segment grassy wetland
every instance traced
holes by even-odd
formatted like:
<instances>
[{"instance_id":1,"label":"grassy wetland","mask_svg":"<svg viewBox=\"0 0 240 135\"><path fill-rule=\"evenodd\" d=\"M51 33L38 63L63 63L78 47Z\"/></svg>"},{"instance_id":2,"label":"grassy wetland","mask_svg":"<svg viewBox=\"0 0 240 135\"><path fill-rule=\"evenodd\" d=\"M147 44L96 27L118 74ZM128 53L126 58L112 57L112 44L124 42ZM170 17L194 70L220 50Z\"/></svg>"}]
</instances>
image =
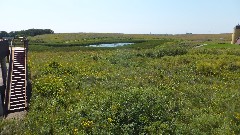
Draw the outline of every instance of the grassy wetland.
<instances>
[{"instance_id":1,"label":"grassy wetland","mask_svg":"<svg viewBox=\"0 0 240 135\"><path fill-rule=\"evenodd\" d=\"M229 45L231 38L231 34L207 35L136 35L114 34L99 34L81 33L79 34L53 34L30 37L30 44L28 58L29 73L32 84L32 95L29 110L27 116L22 120L0 121L0 128L1 134L109 134L181 134L185 135L198 134L200 135L205 134L240 134L240 88L239 84L240 80L240 46L234 45ZM119 42L130 42L136 44L113 48L105 48L83 47L91 44L110 43L116 43Z\"/></svg>"}]
</instances>

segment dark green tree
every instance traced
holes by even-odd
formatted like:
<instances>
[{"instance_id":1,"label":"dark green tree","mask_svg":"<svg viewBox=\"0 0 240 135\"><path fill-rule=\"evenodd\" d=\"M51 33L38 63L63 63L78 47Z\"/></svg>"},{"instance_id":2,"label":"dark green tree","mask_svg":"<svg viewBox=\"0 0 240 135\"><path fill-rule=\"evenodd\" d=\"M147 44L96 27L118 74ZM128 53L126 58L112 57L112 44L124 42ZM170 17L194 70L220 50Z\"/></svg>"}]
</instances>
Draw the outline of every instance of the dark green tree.
<instances>
[{"instance_id":1,"label":"dark green tree","mask_svg":"<svg viewBox=\"0 0 240 135\"><path fill-rule=\"evenodd\" d=\"M10 35L5 31L0 31L0 38L4 37L8 37Z\"/></svg>"}]
</instances>

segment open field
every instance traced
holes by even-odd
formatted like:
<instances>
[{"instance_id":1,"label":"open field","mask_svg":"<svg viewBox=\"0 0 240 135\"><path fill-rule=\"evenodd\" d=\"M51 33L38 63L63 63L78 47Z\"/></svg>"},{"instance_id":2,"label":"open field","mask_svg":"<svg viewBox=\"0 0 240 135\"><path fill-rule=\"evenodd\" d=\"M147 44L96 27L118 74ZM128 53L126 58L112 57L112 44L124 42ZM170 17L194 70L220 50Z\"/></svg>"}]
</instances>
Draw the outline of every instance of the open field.
<instances>
[{"instance_id":1,"label":"open field","mask_svg":"<svg viewBox=\"0 0 240 135\"><path fill-rule=\"evenodd\" d=\"M226 48L224 49L229 48L236 48L237 49L238 48L239 50L240 46L240 45L230 44L218 44L214 43L216 44L212 43L210 44L209 44L203 47L206 48Z\"/></svg>"},{"instance_id":2,"label":"open field","mask_svg":"<svg viewBox=\"0 0 240 135\"><path fill-rule=\"evenodd\" d=\"M73 33L67 33L63 34L54 34L42 35L28 38L30 39L30 44L42 45L53 46L82 46L97 43L104 43L125 42L139 42L153 40L169 39L180 40L196 42L210 42L219 43L217 42L226 43L230 43L231 41L231 34L196 34L188 35L184 34L176 35L153 34L152 35L148 34L128 34L108 33L77 33L79 34Z\"/></svg>"},{"instance_id":3,"label":"open field","mask_svg":"<svg viewBox=\"0 0 240 135\"><path fill-rule=\"evenodd\" d=\"M27 117L22 121L1 121L0 126L1 134L181 134L185 135L189 134L240 134L240 88L239 84L240 80L240 48L236 47L226 47L227 44L218 44L223 42L224 37L226 43L230 41L230 35L223 37L223 35L190 35L190 37L180 36L167 36L167 38L157 35L124 35L122 41L145 41L137 44L122 47L112 48L100 48L82 47L78 45L87 44L78 33L75 38L72 34L58 34L54 35L44 35L31 38L33 45L30 45L29 58L29 72L33 87L32 97L29 111ZM89 43L96 43L105 42L105 40L97 39L101 36L106 38L108 43L109 41L119 42L119 34L113 35L100 35L89 38ZM69 47L63 42L77 40L75 46ZM215 47L196 47L202 44L208 44ZM36 45L36 40L40 40L43 42ZM59 43L62 47L53 47ZM225 45L224 49L219 46ZM52 46L46 45L52 43Z\"/></svg>"}]
</instances>

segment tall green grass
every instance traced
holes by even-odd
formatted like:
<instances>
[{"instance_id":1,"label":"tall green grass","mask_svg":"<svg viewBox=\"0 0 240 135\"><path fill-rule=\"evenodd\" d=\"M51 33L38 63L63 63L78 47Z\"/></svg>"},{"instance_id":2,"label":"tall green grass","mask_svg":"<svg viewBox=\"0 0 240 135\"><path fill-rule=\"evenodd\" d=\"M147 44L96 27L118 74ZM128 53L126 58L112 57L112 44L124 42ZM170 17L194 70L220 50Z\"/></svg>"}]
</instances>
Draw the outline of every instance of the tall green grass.
<instances>
[{"instance_id":1,"label":"tall green grass","mask_svg":"<svg viewBox=\"0 0 240 135\"><path fill-rule=\"evenodd\" d=\"M160 45L152 49L127 49L78 51L62 52L47 52L43 53L35 52L30 53L30 61L33 86L33 96L29 113L24 123L27 133L40 134L105 134L239 134L239 94L240 58L236 55L230 55L223 50L218 50L224 53L217 53L194 48L183 48L185 53L178 53L176 46L180 47L181 45L174 46L170 45ZM158 57L161 50L165 54Z\"/></svg>"},{"instance_id":2,"label":"tall green grass","mask_svg":"<svg viewBox=\"0 0 240 135\"><path fill-rule=\"evenodd\" d=\"M32 97L28 114L24 120L20 121L0 121L0 134L185 134L240 134L240 107L239 103L240 89L239 83L240 69L240 50L236 48L195 48L199 44L188 42L182 43L175 40L166 40L164 41L150 41L125 47L97 49L93 48L83 49L79 47L59 47L31 46L29 53L29 64L33 89Z\"/></svg>"},{"instance_id":3,"label":"tall green grass","mask_svg":"<svg viewBox=\"0 0 240 135\"><path fill-rule=\"evenodd\" d=\"M234 44L215 44L217 43L213 44L205 45L204 48L238 48L239 50L240 46L240 45Z\"/></svg>"}]
</instances>

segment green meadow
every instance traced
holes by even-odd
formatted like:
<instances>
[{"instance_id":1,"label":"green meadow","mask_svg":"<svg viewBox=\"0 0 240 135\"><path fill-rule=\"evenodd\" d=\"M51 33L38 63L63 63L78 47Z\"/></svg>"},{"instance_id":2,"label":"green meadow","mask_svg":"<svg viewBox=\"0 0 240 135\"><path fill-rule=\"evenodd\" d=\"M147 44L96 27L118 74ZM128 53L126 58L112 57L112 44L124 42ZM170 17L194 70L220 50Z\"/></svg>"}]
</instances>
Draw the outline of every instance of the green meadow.
<instances>
[{"instance_id":1,"label":"green meadow","mask_svg":"<svg viewBox=\"0 0 240 135\"><path fill-rule=\"evenodd\" d=\"M30 41L28 58L29 76L32 86L32 95L27 116L22 120L1 120L0 125L0 134L69 134L73 135L78 134L120 134L175 134L190 135L194 134L203 135L209 134L228 135L240 134L240 84L240 47L237 45L230 45L231 34L207 35L140 35L81 33L79 34L54 34L29 37ZM136 44L125 46L112 48L88 47L83 47L90 44L111 43L117 42L130 42ZM200 47L199 46L203 44L208 44Z\"/></svg>"},{"instance_id":2,"label":"green meadow","mask_svg":"<svg viewBox=\"0 0 240 135\"><path fill-rule=\"evenodd\" d=\"M233 48L239 49L240 47L240 45L230 44L218 44L214 43L216 44L213 43L209 44L203 47L206 48L224 48L222 49L232 48L235 49Z\"/></svg>"}]
</instances>

